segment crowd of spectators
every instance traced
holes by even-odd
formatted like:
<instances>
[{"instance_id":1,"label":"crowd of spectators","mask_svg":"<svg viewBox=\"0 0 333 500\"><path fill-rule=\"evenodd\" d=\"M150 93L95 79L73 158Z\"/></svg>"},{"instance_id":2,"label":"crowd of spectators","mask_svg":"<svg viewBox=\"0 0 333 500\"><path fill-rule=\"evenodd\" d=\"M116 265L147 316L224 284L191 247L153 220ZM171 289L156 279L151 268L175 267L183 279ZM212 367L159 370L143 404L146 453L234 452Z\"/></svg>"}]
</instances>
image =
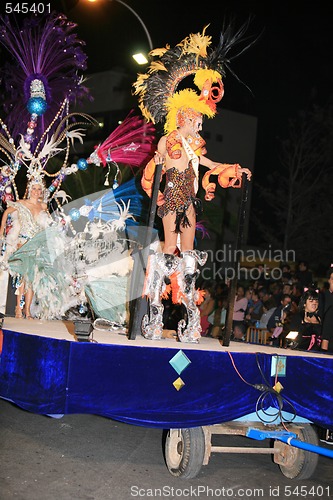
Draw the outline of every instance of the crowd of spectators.
<instances>
[{"instance_id":1,"label":"crowd of spectators","mask_svg":"<svg viewBox=\"0 0 333 500\"><path fill-rule=\"evenodd\" d=\"M280 280L272 280L263 275L261 279L248 283L238 283L233 309L231 340L238 341L245 341L248 327L253 326L268 330L270 344L277 347L289 347L295 349L318 351L333 353L333 266L329 271L323 286L319 289L313 281L312 273L306 262L300 261L294 270L287 264L281 268L282 272ZM205 299L200 308L201 317L202 335L222 338L226 324L229 307L229 286L223 282L205 282L200 286L205 292ZM288 334L292 331L297 333L296 338L290 340Z\"/></svg>"}]
</instances>

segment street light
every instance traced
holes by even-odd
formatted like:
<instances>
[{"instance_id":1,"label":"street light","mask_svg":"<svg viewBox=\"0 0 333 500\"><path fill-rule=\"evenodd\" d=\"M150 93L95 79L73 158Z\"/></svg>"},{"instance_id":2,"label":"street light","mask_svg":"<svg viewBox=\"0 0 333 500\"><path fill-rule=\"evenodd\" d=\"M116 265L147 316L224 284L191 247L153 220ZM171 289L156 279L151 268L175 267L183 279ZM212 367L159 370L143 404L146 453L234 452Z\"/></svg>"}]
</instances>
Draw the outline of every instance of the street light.
<instances>
[{"instance_id":1,"label":"street light","mask_svg":"<svg viewBox=\"0 0 333 500\"><path fill-rule=\"evenodd\" d=\"M111 2L115 1L121 4L129 10L137 19L140 23L145 32L148 42L150 51L153 50L153 46L150 34L144 22L137 12L131 7L123 1L121 0L107 0ZM132 56L138 64L147 64L148 62L147 58L142 54L141 53L139 54L135 54ZM87 1L92 3L96 2L100 0L89 0Z\"/></svg>"}]
</instances>

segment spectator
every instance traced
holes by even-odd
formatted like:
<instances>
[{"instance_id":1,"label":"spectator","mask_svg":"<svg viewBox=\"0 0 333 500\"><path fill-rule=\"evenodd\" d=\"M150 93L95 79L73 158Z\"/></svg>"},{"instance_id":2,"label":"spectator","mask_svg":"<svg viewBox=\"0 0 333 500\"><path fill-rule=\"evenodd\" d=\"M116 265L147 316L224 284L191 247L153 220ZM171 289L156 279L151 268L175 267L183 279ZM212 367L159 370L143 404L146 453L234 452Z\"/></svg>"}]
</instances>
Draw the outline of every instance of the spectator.
<instances>
[{"instance_id":1,"label":"spectator","mask_svg":"<svg viewBox=\"0 0 333 500\"><path fill-rule=\"evenodd\" d=\"M278 304L276 305L280 305L283 295L289 295L291 298L291 310L290 308L291 313L296 313L298 309L299 298L298 300L295 299L293 295L294 285L291 281L287 283L283 284L282 291L281 295L280 295ZM300 296L303 295L301 291Z\"/></svg>"},{"instance_id":2,"label":"spectator","mask_svg":"<svg viewBox=\"0 0 333 500\"><path fill-rule=\"evenodd\" d=\"M280 304L275 310L269 320L267 324L267 328L272 334L272 345L276 346L280 346L281 340L283 341L284 336L288 333L289 329L286 329L287 323L288 314L291 308L291 296L288 294L283 294L281 299Z\"/></svg>"},{"instance_id":3,"label":"spectator","mask_svg":"<svg viewBox=\"0 0 333 500\"><path fill-rule=\"evenodd\" d=\"M292 297L292 302L293 302L298 306L300 299L303 293L303 290L301 286L297 283L293 283L293 287L291 295Z\"/></svg>"},{"instance_id":4,"label":"spectator","mask_svg":"<svg viewBox=\"0 0 333 500\"><path fill-rule=\"evenodd\" d=\"M331 306L326 312L323 318L322 329L322 340L321 347L322 351L333 353L333 307Z\"/></svg>"},{"instance_id":5,"label":"spectator","mask_svg":"<svg viewBox=\"0 0 333 500\"><path fill-rule=\"evenodd\" d=\"M281 281L283 283L291 282L293 277L290 265L286 263L282 265L281 270L282 274Z\"/></svg>"},{"instance_id":6,"label":"spectator","mask_svg":"<svg viewBox=\"0 0 333 500\"><path fill-rule=\"evenodd\" d=\"M281 267L281 269L282 273L286 273L291 274L291 268L289 264L288 263L284 263Z\"/></svg>"},{"instance_id":7,"label":"spectator","mask_svg":"<svg viewBox=\"0 0 333 500\"><path fill-rule=\"evenodd\" d=\"M327 280L327 285L328 285L324 290L320 292L319 297L319 307L320 313L323 317L327 311L332 305L333 307L333 267L331 267L328 273Z\"/></svg>"},{"instance_id":8,"label":"spectator","mask_svg":"<svg viewBox=\"0 0 333 500\"><path fill-rule=\"evenodd\" d=\"M307 261L303 260L298 263L298 269L295 274L295 276L303 291L304 291L304 288L309 287L311 286L313 282L313 278L312 273L309 269L309 267Z\"/></svg>"},{"instance_id":9,"label":"spectator","mask_svg":"<svg viewBox=\"0 0 333 500\"><path fill-rule=\"evenodd\" d=\"M247 309L253 305L253 301L252 297L253 289L254 288L250 287L245 290L245 297L247 298L248 302L248 304Z\"/></svg>"},{"instance_id":10,"label":"spectator","mask_svg":"<svg viewBox=\"0 0 333 500\"><path fill-rule=\"evenodd\" d=\"M272 296L275 300L276 302L276 306L278 306L280 302L282 294L283 293L282 290L283 285L282 282L278 281L277 281L273 283L272 283L270 287L271 293L272 291Z\"/></svg>"},{"instance_id":11,"label":"spectator","mask_svg":"<svg viewBox=\"0 0 333 500\"><path fill-rule=\"evenodd\" d=\"M286 294L291 296L292 294L293 288L293 284L290 280L290 282L284 283L282 289L282 294Z\"/></svg>"},{"instance_id":12,"label":"spectator","mask_svg":"<svg viewBox=\"0 0 333 500\"><path fill-rule=\"evenodd\" d=\"M323 351L327 351L332 352L333 350L333 268L331 268L328 274L328 289L321 293L320 296L319 310L322 317L322 341L321 348Z\"/></svg>"},{"instance_id":13,"label":"spectator","mask_svg":"<svg viewBox=\"0 0 333 500\"><path fill-rule=\"evenodd\" d=\"M204 292L204 300L199 307L200 315L200 322L202 330L201 336L206 336L209 331L209 329L212 325L208 319L211 314L215 308L215 295L214 286L207 285L203 288Z\"/></svg>"},{"instance_id":14,"label":"spectator","mask_svg":"<svg viewBox=\"0 0 333 500\"><path fill-rule=\"evenodd\" d=\"M223 296L227 297L228 295L228 287L224 282L220 281L216 283L215 288L215 292L216 298Z\"/></svg>"},{"instance_id":15,"label":"spectator","mask_svg":"<svg viewBox=\"0 0 333 500\"><path fill-rule=\"evenodd\" d=\"M232 334L234 340L244 340L245 332L246 328L245 319L245 315L247 308L248 300L245 296L245 290L243 286L238 286L237 293L235 298L232 327L233 331L233 336Z\"/></svg>"},{"instance_id":16,"label":"spectator","mask_svg":"<svg viewBox=\"0 0 333 500\"><path fill-rule=\"evenodd\" d=\"M248 306L245 318L246 321L249 326L254 326L260 319L263 313L263 304L259 297L258 291L254 290L252 292L251 299L251 303L248 304Z\"/></svg>"},{"instance_id":17,"label":"spectator","mask_svg":"<svg viewBox=\"0 0 333 500\"><path fill-rule=\"evenodd\" d=\"M309 289L303 294L299 304L298 312L292 317L289 327L289 331L293 331L298 332L298 335L291 346L295 349L306 350L312 350L316 351L320 350L321 344L321 335L322 331L321 318L319 312L319 293L313 289Z\"/></svg>"},{"instance_id":18,"label":"spectator","mask_svg":"<svg viewBox=\"0 0 333 500\"><path fill-rule=\"evenodd\" d=\"M264 265L262 264L258 264L257 268L258 276L257 280L259 285L264 286L265 286L269 283L269 279L268 274Z\"/></svg>"},{"instance_id":19,"label":"spectator","mask_svg":"<svg viewBox=\"0 0 333 500\"><path fill-rule=\"evenodd\" d=\"M259 321L259 328L262 328L267 329L267 325L269 320L276 309L276 305L274 300L272 297L263 303L263 312L261 317Z\"/></svg>"},{"instance_id":20,"label":"spectator","mask_svg":"<svg viewBox=\"0 0 333 500\"><path fill-rule=\"evenodd\" d=\"M271 299L272 298L272 294L270 290L269 289L265 287L260 287L258 291L260 300L264 303Z\"/></svg>"},{"instance_id":21,"label":"spectator","mask_svg":"<svg viewBox=\"0 0 333 500\"><path fill-rule=\"evenodd\" d=\"M214 312L213 311L214 316L212 324L212 327L207 335L215 338L222 338L222 332L225 327L228 301L226 295L222 295L217 298L217 307Z\"/></svg>"}]
</instances>

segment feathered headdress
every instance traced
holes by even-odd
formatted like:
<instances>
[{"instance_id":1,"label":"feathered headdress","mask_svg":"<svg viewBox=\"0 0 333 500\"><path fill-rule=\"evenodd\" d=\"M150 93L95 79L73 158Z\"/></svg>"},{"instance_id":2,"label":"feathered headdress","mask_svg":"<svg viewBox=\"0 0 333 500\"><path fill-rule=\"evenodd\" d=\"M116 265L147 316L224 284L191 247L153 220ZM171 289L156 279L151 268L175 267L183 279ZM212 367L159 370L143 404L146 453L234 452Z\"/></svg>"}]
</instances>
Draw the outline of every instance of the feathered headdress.
<instances>
[{"instance_id":1,"label":"feathered headdress","mask_svg":"<svg viewBox=\"0 0 333 500\"><path fill-rule=\"evenodd\" d=\"M211 48L211 37L205 34L208 25L204 28L202 33L191 34L173 48L168 45L164 48L151 51L150 55L159 59L152 61L147 73L138 75L137 81L133 85L134 89L133 93L139 96L139 106L145 119L154 123L165 121L165 132L169 133L176 128L176 117L180 108L190 108L210 118L216 115L216 104L222 99L224 91L222 80L228 70L233 74L229 65L230 61L239 55L253 43L249 44L245 47L234 50L244 39L244 34L248 26L248 22L235 32L230 24L221 34L219 43L216 48ZM178 84L189 75L194 75L194 84L199 89L200 94L191 89L177 91Z\"/></svg>"},{"instance_id":2,"label":"feathered headdress","mask_svg":"<svg viewBox=\"0 0 333 500\"><path fill-rule=\"evenodd\" d=\"M88 95L88 90L83 86L81 73L86 67L86 57L82 49L83 44L72 31L76 27L62 14L53 13L42 17L35 16L31 19L25 19L22 26L12 24L8 17L0 18L0 42L8 51L13 60L7 63L2 73L2 78L7 94L4 107L7 113L6 124L0 118L0 150L4 164L0 172L0 196L3 200L19 198L15 182L15 176L22 167L27 169L26 175L28 182L43 182L45 175L53 179L47 191L48 196L54 197L66 175L70 146L76 138L82 142L82 128L77 127L93 123L93 119L84 113L69 113L69 106L71 102ZM60 152L64 152L60 167L56 172L47 171L48 161Z\"/></svg>"}]
</instances>

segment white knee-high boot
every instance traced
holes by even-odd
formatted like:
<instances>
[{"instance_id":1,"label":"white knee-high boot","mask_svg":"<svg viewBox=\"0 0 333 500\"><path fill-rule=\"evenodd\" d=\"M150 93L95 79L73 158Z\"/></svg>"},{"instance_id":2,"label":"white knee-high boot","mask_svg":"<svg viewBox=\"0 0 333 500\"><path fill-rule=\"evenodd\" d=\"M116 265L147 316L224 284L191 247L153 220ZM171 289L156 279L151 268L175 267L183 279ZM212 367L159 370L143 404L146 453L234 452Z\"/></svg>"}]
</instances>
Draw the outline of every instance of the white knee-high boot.
<instances>
[{"instance_id":1,"label":"white knee-high boot","mask_svg":"<svg viewBox=\"0 0 333 500\"><path fill-rule=\"evenodd\" d=\"M169 278L177 269L179 265L179 259L177 256L170 254L157 253L149 256L149 265L143 294L147 296L149 300L149 314L144 315L142 322L142 334L146 339L157 340L162 338L163 328L163 312L164 308L161 297L166 286L165 278Z\"/></svg>"},{"instance_id":2,"label":"white knee-high boot","mask_svg":"<svg viewBox=\"0 0 333 500\"><path fill-rule=\"evenodd\" d=\"M201 337L200 312L196 303L198 299L198 293L195 287L196 280L199 274L198 265L204 265L207 259L207 252L193 250L186 251L181 254L182 284L182 301L186 308L187 312L187 325L184 319L179 322L178 327L178 337L181 342L194 343L198 343Z\"/></svg>"}]
</instances>

